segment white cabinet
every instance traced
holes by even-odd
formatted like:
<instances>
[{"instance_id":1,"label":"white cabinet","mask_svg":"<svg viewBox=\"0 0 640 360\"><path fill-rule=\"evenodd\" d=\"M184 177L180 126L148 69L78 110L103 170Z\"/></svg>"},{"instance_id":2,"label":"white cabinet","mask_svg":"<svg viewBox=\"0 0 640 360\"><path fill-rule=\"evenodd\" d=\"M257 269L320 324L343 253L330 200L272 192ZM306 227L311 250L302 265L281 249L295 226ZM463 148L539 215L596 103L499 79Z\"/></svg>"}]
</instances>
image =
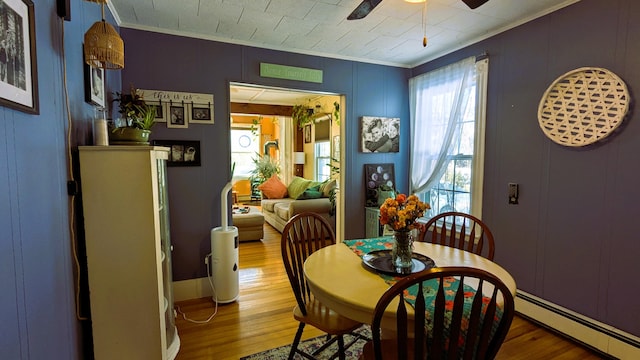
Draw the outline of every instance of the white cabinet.
<instances>
[{"instance_id":1,"label":"white cabinet","mask_svg":"<svg viewBox=\"0 0 640 360\"><path fill-rule=\"evenodd\" d=\"M92 327L95 359L174 359L178 351L179 343L173 307L171 264L171 250L166 173L166 162L169 152L169 148L145 146L82 146L78 148L80 153L81 193L83 205Z\"/></svg>"}]
</instances>

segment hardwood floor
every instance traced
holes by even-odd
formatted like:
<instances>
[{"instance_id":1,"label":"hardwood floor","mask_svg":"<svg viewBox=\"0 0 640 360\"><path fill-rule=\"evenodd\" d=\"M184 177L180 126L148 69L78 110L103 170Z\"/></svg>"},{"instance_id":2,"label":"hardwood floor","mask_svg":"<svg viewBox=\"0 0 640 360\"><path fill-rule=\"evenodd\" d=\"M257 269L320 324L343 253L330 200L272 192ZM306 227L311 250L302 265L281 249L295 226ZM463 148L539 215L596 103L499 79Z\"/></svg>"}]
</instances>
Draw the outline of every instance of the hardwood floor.
<instances>
[{"instance_id":1,"label":"hardwood floor","mask_svg":"<svg viewBox=\"0 0 640 360\"><path fill-rule=\"evenodd\" d=\"M292 312L295 302L281 259L280 250L280 233L265 223L265 237L262 241L241 243L239 252L240 278L240 296L238 301L228 304L222 304L218 307L216 316L206 324L194 323L182 318L181 312L188 319L199 321L208 319L214 312L214 304L211 298L206 298L183 301L176 304L179 312L177 323L181 346L177 360L213 359L218 360L231 359L236 360L243 356L291 343L299 323L293 319ZM599 355L583 347L521 317L516 315L505 342L498 353L497 359L563 359L568 360L603 359ZM308 325L304 330L303 339L311 338L323 334L314 328Z\"/></svg>"}]
</instances>

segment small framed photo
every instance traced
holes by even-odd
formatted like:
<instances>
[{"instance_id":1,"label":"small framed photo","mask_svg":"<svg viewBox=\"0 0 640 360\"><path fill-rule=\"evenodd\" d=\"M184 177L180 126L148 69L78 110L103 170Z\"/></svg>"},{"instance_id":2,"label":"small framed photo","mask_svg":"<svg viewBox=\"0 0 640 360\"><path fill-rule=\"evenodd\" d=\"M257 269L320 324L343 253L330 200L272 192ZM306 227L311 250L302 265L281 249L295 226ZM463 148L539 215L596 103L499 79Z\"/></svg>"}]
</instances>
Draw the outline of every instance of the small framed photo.
<instances>
[{"instance_id":1,"label":"small framed photo","mask_svg":"<svg viewBox=\"0 0 640 360\"><path fill-rule=\"evenodd\" d=\"M104 69L98 68L93 67L85 63L84 66L85 88L85 101L96 106L105 107L105 74Z\"/></svg>"},{"instance_id":2,"label":"small framed photo","mask_svg":"<svg viewBox=\"0 0 640 360\"><path fill-rule=\"evenodd\" d=\"M145 103L154 109L155 113L155 121L158 122L167 122L166 115L165 106L166 104L161 102L155 101L149 101Z\"/></svg>"},{"instance_id":3,"label":"small framed photo","mask_svg":"<svg viewBox=\"0 0 640 360\"><path fill-rule=\"evenodd\" d=\"M188 128L188 124L187 120L185 116L186 115L185 106L182 104L178 105L169 103L169 112L167 122L167 128Z\"/></svg>"},{"instance_id":4,"label":"small framed photo","mask_svg":"<svg viewBox=\"0 0 640 360\"><path fill-rule=\"evenodd\" d=\"M191 107L191 117L189 121L190 123L213 124L214 122L212 111L213 106L205 104L206 105L192 104Z\"/></svg>"},{"instance_id":5,"label":"small framed photo","mask_svg":"<svg viewBox=\"0 0 640 360\"><path fill-rule=\"evenodd\" d=\"M306 124L304 128L304 143L311 143L311 126L310 124Z\"/></svg>"},{"instance_id":6,"label":"small framed photo","mask_svg":"<svg viewBox=\"0 0 640 360\"><path fill-rule=\"evenodd\" d=\"M30 0L6 0L0 2L0 51L0 105L31 114L39 114L37 74L36 39L34 9L34 3Z\"/></svg>"},{"instance_id":7,"label":"small framed photo","mask_svg":"<svg viewBox=\"0 0 640 360\"><path fill-rule=\"evenodd\" d=\"M170 152L167 166L201 166L200 141L167 140L153 140L153 146L162 146L170 148Z\"/></svg>"},{"instance_id":8,"label":"small framed photo","mask_svg":"<svg viewBox=\"0 0 640 360\"><path fill-rule=\"evenodd\" d=\"M332 159L335 159L335 161L339 161L340 159L340 137L339 135L335 135L332 139Z\"/></svg>"}]
</instances>

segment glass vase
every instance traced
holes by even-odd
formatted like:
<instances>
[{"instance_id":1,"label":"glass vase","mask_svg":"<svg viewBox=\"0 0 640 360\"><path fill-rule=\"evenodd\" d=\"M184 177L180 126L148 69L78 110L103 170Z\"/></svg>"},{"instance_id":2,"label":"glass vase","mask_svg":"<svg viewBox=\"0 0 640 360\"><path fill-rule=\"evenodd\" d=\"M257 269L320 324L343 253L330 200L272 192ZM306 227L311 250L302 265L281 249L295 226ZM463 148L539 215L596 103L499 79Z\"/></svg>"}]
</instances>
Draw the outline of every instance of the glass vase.
<instances>
[{"instance_id":1,"label":"glass vase","mask_svg":"<svg viewBox=\"0 0 640 360\"><path fill-rule=\"evenodd\" d=\"M412 259L412 250L413 236L411 231L407 230L394 231L394 239L392 251L392 261L395 268L395 272L401 274L410 274L413 266Z\"/></svg>"}]
</instances>

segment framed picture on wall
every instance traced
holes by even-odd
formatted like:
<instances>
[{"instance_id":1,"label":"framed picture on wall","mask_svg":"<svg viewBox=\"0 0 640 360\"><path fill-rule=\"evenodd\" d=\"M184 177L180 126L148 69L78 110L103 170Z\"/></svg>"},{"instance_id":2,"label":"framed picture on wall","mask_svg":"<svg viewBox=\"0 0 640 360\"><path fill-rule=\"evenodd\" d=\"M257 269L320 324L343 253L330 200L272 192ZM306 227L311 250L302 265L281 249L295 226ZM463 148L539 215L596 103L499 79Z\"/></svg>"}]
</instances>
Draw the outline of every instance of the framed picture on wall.
<instances>
[{"instance_id":1,"label":"framed picture on wall","mask_svg":"<svg viewBox=\"0 0 640 360\"><path fill-rule=\"evenodd\" d=\"M335 135L332 139L332 159L334 159L337 161L341 160L340 159L340 137L339 135Z\"/></svg>"},{"instance_id":2,"label":"framed picture on wall","mask_svg":"<svg viewBox=\"0 0 640 360\"><path fill-rule=\"evenodd\" d=\"M165 140L153 140L153 146L162 146L171 148L168 161L167 166L201 166L200 141Z\"/></svg>"},{"instance_id":3,"label":"framed picture on wall","mask_svg":"<svg viewBox=\"0 0 640 360\"><path fill-rule=\"evenodd\" d=\"M399 132L400 118L370 117L372 116L363 116L361 119L361 130L362 152L399 152Z\"/></svg>"},{"instance_id":4,"label":"framed picture on wall","mask_svg":"<svg viewBox=\"0 0 640 360\"><path fill-rule=\"evenodd\" d=\"M6 0L0 2L0 33L2 34L0 44L0 104L26 113L39 114L38 99L36 46L34 10L34 3L30 0Z\"/></svg>"},{"instance_id":5,"label":"framed picture on wall","mask_svg":"<svg viewBox=\"0 0 640 360\"><path fill-rule=\"evenodd\" d=\"M365 164L365 193L366 197L365 202L365 207L378 207L378 190L381 185L395 190L396 188L394 170L394 163L381 163L379 164Z\"/></svg>"},{"instance_id":6,"label":"framed picture on wall","mask_svg":"<svg viewBox=\"0 0 640 360\"><path fill-rule=\"evenodd\" d=\"M85 101L96 106L105 107L105 74L104 69L98 68L93 67L85 63L84 66L85 90Z\"/></svg>"},{"instance_id":7,"label":"framed picture on wall","mask_svg":"<svg viewBox=\"0 0 640 360\"><path fill-rule=\"evenodd\" d=\"M306 124L304 128L304 143L311 143L311 126L310 124Z\"/></svg>"},{"instance_id":8,"label":"framed picture on wall","mask_svg":"<svg viewBox=\"0 0 640 360\"><path fill-rule=\"evenodd\" d=\"M185 105L176 103L177 104L169 103L169 112L167 122L167 128L188 128L188 123L186 117Z\"/></svg>"},{"instance_id":9,"label":"framed picture on wall","mask_svg":"<svg viewBox=\"0 0 640 360\"><path fill-rule=\"evenodd\" d=\"M166 108L167 103L162 102L158 101L146 101L146 104L154 109L155 115L155 121L158 122L166 122L167 118L166 113L167 113Z\"/></svg>"},{"instance_id":10,"label":"framed picture on wall","mask_svg":"<svg viewBox=\"0 0 640 360\"><path fill-rule=\"evenodd\" d=\"M213 104L191 104L191 110L189 122L191 123L210 124L214 124L213 111Z\"/></svg>"}]
</instances>

